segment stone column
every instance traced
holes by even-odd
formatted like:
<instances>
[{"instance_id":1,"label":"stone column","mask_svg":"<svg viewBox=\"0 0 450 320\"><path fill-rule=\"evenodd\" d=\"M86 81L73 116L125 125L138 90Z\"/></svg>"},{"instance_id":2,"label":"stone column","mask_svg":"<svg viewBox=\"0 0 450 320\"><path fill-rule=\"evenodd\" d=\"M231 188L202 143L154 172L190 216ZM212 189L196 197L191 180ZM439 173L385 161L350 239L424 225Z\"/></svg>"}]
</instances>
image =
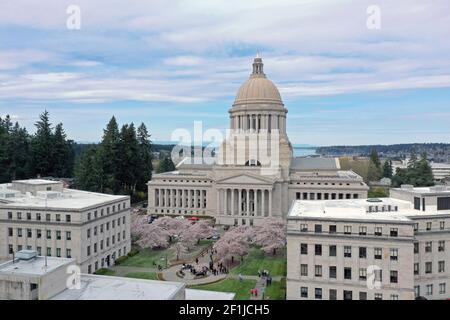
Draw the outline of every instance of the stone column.
<instances>
[{"instance_id":1,"label":"stone column","mask_svg":"<svg viewBox=\"0 0 450 320\"><path fill-rule=\"evenodd\" d=\"M238 195L239 202L238 205L238 215L242 215L242 189L238 189L239 194Z\"/></svg>"},{"instance_id":2,"label":"stone column","mask_svg":"<svg viewBox=\"0 0 450 320\"><path fill-rule=\"evenodd\" d=\"M272 214L272 190L269 190L269 215L271 218Z\"/></svg>"},{"instance_id":3,"label":"stone column","mask_svg":"<svg viewBox=\"0 0 450 320\"><path fill-rule=\"evenodd\" d=\"M265 215L265 189L263 189L262 192L262 207L261 214L260 214L263 218Z\"/></svg>"},{"instance_id":4,"label":"stone column","mask_svg":"<svg viewBox=\"0 0 450 320\"><path fill-rule=\"evenodd\" d=\"M235 204L234 199L234 189L231 189L231 210L230 214L233 215L234 215Z\"/></svg>"},{"instance_id":5,"label":"stone column","mask_svg":"<svg viewBox=\"0 0 450 320\"><path fill-rule=\"evenodd\" d=\"M246 189L246 215L249 215L250 209L250 198L249 189Z\"/></svg>"}]
</instances>

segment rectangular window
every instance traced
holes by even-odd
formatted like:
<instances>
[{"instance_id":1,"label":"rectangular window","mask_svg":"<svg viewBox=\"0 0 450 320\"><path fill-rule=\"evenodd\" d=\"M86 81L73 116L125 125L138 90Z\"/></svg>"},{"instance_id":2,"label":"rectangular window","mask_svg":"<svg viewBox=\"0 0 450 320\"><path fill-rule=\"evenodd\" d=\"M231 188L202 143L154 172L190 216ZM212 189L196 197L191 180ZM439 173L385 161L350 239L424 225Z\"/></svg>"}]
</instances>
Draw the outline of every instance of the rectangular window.
<instances>
[{"instance_id":1,"label":"rectangular window","mask_svg":"<svg viewBox=\"0 0 450 320\"><path fill-rule=\"evenodd\" d=\"M46 220L47 222L51 221L51 215L50 214L46 214Z\"/></svg>"},{"instance_id":2,"label":"rectangular window","mask_svg":"<svg viewBox=\"0 0 450 320\"><path fill-rule=\"evenodd\" d=\"M360 268L359 271L359 280L366 280L367 278L367 269L365 268Z\"/></svg>"},{"instance_id":3,"label":"rectangular window","mask_svg":"<svg viewBox=\"0 0 450 320\"><path fill-rule=\"evenodd\" d=\"M58 222L62 221L61 220L61 215L60 214L56 214L55 216L55 220Z\"/></svg>"},{"instance_id":4,"label":"rectangular window","mask_svg":"<svg viewBox=\"0 0 450 320\"><path fill-rule=\"evenodd\" d=\"M367 227L363 226L360 226L359 229L359 235L367 235Z\"/></svg>"},{"instance_id":5,"label":"rectangular window","mask_svg":"<svg viewBox=\"0 0 450 320\"><path fill-rule=\"evenodd\" d=\"M351 268L349 267L345 267L344 270L344 279L351 280L352 278L351 272Z\"/></svg>"},{"instance_id":6,"label":"rectangular window","mask_svg":"<svg viewBox=\"0 0 450 320\"><path fill-rule=\"evenodd\" d=\"M432 262L426 262L425 265L425 273L428 274L432 273Z\"/></svg>"},{"instance_id":7,"label":"rectangular window","mask_svg":"<svg viewBox=\"0 0 450 320\"><path fill-rule=\"evenodd\" d=\"M329 300L337 300L337 290L335 289L330 289L329 292Z\"/></svg>"},{"instance_id":8,"label":"rectangular window","mask_svg":"<svg viewBox=\"0 0 450 320\"><path fill-rule=\"evenodd\" d=\"M352 232L352 227L350 226L344 226L344 234L351 234Z\"/></svg>"},{"instance_id":9,"label":"rectangular window","mask_svg":"<svg viewBox=\"0 0 450 320\"><path fill-rule=\"evenodd\" d=\"M415 254L419 253L419 244L420 243L416 242L414 244L414 252Z\"/></svg>"},{"instance_id":10,"label":"rectangular window","mask_svg":"<svg viewBox=\"0 0 450 320\"><path fill-rule=\"evenodd\" d=\"M316 224L315 227L315 233L321 233L322 231L322 225L318 224Z\"/></svg>"},{"instance_id":11,"label":"rectangular window","mask_svg":"<svg viewBox=\"0 0 450 320\"><path fill-rule=\"evenodd\" d=\"M445 261L439 261L438 264L438 272L440 273L445 272Z\"/></svg>"},{"instance_id":12,"label":"rectangular window","mask_svg":"<svg viewBox=\"0 0 450 320\"><path fill-rule=\"evenodd\" d=\"M46 233L46 237L47 239L51 239L51 230L47 230Z\"/></svg>"},{"instance_id":13,"label":"rectangular window","mask_svg":"<svg viewBox=\"0 0 450 320\"><path fill-rule=\"evenodd\" d=\"M445 221L440 221L440 230L444 230L445 228Z\"/></svg>"},{"instance_id":14,"label":"rectangular window","mask_svg":"<svg viewBox=\"0 0 450 320\"><path fill-rule=\"evenodd\" d=\"M322 266L320 265L315 265L315 276L318 277L322 277Z\"/></svg>"},{"instance_id":15,"label":"rectangular window","mask_svg":"<svg viewBox=\"0 0 450 320\"><path fill-rule=\"evenodd\" d=\"M304 255L308 254L308 245L303 243L301 245L300 251L302 252L300 253Z\"/></svg>"},{"instance_id":16,"label":"rectangular window","mask_svg":"<svg viewBox=\"0 0 450 320\"><path fill-rule=\"evenodd\" d=\"M337 249L336 245L330 245L329 248L329 256L332 257L336 257L337 253Z\"/></svg>"},{"instance_id":17,"label":"rectangular window","mask_svg":"<svg viewBox=\"0 0 450 320\"><path fill-rule=\"evenodd\" d=\"M446 292L446 283L440 283L439 286L439 293L441 294L445 294Z\"/></svg>"},{"instance_id":18,"label":"rectangular window","mask_svg":"<svg viewBox=\"0 0 450 320\"><path fill-rule=\"evenodd\" d=\"M375 227L375 236L382 236L382 227Z\"/></svg>"},{"instance_id":19,"label":"rectangular window","mask_svg":"<svg viewBox=\"0 0 450 320\"><path fill-rule=\"evenodd\" d=\"M414 197L414 209L416 210L420 210L420 198L418 197Z\"/></svg>"},{"instance_id":20,"label":"rectangular window","mask_svg":"<svg viewBox=\"0 0 450 320\"><path fill-rule=\"evenodd\" d=\"M71 222L71 215L66 215L66 222Z\"/></svg>"},{"instance_id":21,"label":"rectangular window","mask_svg":"<svg viewBox=\"0 0 450 320\"><path fill-rule=\"evenodd\" d=\"M414 263L414 275L419 275L419 263Z\"/></svg>"},{"instance_id":22,"label":"rectangular window","mask_svg":"<svg viewBox=\"0 0 450 320\"><path fill-rule=\"evenodd\" d=\"M398 271L392 271L394 270L390 271L390 283L398 283Z\"/></svg>"},{"instance_id":23,"label":"rectangular window","mask_svg":"<svg viewBox=\"0 0 450 320\"><path fill-rule=\"evenodd\" d=\"M66 231L66 240L71 240L71 232L70 231Z\"/></svg>"},{"instance_id":24,"label":"rectangular window","mask_svg":"<svg viewBox=\"0 0 450 320\"><path fill-rule=\"evenodd\" d=\"M425 244L425 252L432 252L432 241L427 241Z\"/></svg>"},{"instance_id":25,"label":"rectangular window","mask_svg":"<svg viewBox=\"0 0 450 320\"><path fill-rule=\"evenodd\" d=\"M300 231L303 232L307 232L308 230L308 225L306 224L300 224Z\"/></svg>"},{"instance_id":26,"label":"rectangular window","mask_svg":"<svg viewBox=\"0 0 450 320\"><path fill-rule=\"evenodd\" d=\"M13 215L12 212L8 212L8 219L11 220L12 220Z\"/></svg>"},{"instance_id":27,"label":"rectangular window","mask_svg":"<svg viewBox=\"0 0 450 320\"><path fill-rule=\"evenodd\" d=\"M335 234L337 232L337 228L336 225L330 225L329 228L329 233L331 234Z\"/></svg>"},{"instance_id":28,"label":"rectangular window","mask_svg":"<svg viewBox=\"0 0 450 320\"><path fill-rule=\"evenodd\" d=\"M391 228L390 231L390 236L393 237L398 237L398 228Z\"/></svg>"},{"instance_id":29,"label":"rectangular window","mask_svg":"<svg viewBox=\"0 0 450 320\"><path fill-rule=\"evenodd\" d=\"M51 256L51 248L49 247L46 248L47 254L47 256Z\"/></svg>"},{"instance_id":30,"label":"rectangular window","mask_svg":"<svg viewBox=\"0 0 450 320\"><path fill-rule=\"evenodd\" d=\"M66 256L67 258L71 258L72 257L71 253L71 249L67 248L69 249L66 249Z\"/></svg>"},{"instance_id":31,"label":"rectangular window","mask_svg":"<svg viewBox=\"0 0 450 320\"><path fill-rule=\"evenodd\" d=\"M300 268L301 270L300 269L301 273L301 276L308 276L308 265L306 264L301 264Z\"/></svg>"},{"instance_id":32,"label":"rectangular window","mask_svg":"<svg viewBox=\"0 0 450 320\"><path fill-rule=\"evenodd\" d=\"M315 298L318 299L322 299L322 289L320 288L315 288Z\"/></svg>"},{"instance_id":33,"label":"rectangular window","mask_svg":"<svg viewBox=\"0 0 450 320\"><path fill-rule=\"evenodd\" d=\"M61 257L61 248L56 248L56 255L57 257Z\"/></svg>"},{"instance_id":34,"label":"rectangular window","mask_svg":"<svg viewBox=\"0 0 450 320\"><path fill-rule=\"evenodd\" d=\"M382 248L375 248L374 251L374 259L382 259Z\"/></svg>"},{"instance_id":35,"label":"rectangular window","mask_svg":"<svg viewBox=\"0 0 450 320\"><path fill-rule=\"evenodd\" d=\"M337 267L335 266L330 266L329 269L329 278L336 279L337 275Z\"/></svg>"},{"instance_id":36,"label":"rectangular window","mask_svg":"<svg viewBox=\"0 0 450 320\"><path fill-rule=\"evenodd\" d=\"M433 293L433 285L431 284L427 285L426 286L426 294L428 295L432 295Z\"/></svg>"},{"instance_id":37,"label":"rectangular window","mask_svg":"<svg viewBox=\"0 0 450 320\"><path fill-rule=\"evenodd\" d=\"M57 240L61 240L61 231L57 230L59 231L56 231L56 238Z\"/></svg>"},{"instance_id":38,"label":"rectangular window","mask_svg":"<svg viewBox=\"0 0 450 320\"><path fill-rule=\"evenodd\" d=\"M398 259L398 249L396 248L390 248L390 260L393 261L397 261Z\"/></svg>"},{"instance_id":39,"label":"rectangular window","mask_svg":"<svg viewBox=\"0 0 450 320\"><path fill-rule=\"evenodd\" d=\"M308 296L308 288L306 287L301 287L300 290L300 296L303 298L307 298Z\"/></svg>"},{"instance_id":40,"label":"rectangular window","mask_svg":"<svg viewBox=\"0 0 450 320\"><path fill-rule=\"evenodd\" d=\"M317 256L321 256L322 254L322 245L318 244L316 244L315 247L315 255Z\"/></svg>"},{"instance_id":41,"label":"rectangular window","mask_svg":"<svg viewBox=\"0 0 450 320\"><path fill-rule=\"evenodd\" d=\"M351 258L352 254L351 250L351 246L344 246L344 257L349 258Z\"/></svg>"},{"instance_id":42,"label":"rectangular window","mask_svg":"<svg viewBox=\"0 0 450 320\"><path fill-rule=\"evenodd\" d=\"M438 244L438 251L440 252L444 252L445 250L445 241L439 241Z\"/></svg>"},{"instance_id":43,"label":"rectangular window","mask_svg":"<svg viewBox=\"0 0 450 320\"><path fill-rule=\"evenodd\" d=\"M31 212L27 212L27 220L31 220Z\"/></svg>"},{"instance_id":44,"label":"rectangular window","mask_svg":"<svg viewBox=\"0 0 450 320\"><path fill-rule=\"evenodd\" d=\"M13 236L13 228L8 228L8 236L11 237Z\"/></svg>"},{"instance_id":45,"label":"rectangular window","mask_svg":"<svg viewBox=\"0 0 450 320\"><path fill-rule=\"evenodd\" d=\"M427 222L426 225L426 230L429 231L432 229L432 222Z\"/></svg>"},{"instance_id":46,"label":"rectangular window","mask_svg":"<svg viewBox=\"0 0 450 320\"><path fill-rule=\"evenodd\" d=\"M37 229L36 232L36 236L37 238L41 238L42 237L42 233L40 229Z\"/></svg>"},{"instance_id":47,"label":"rectangular window","mask_svg":"<svg viewBox=\"0 0 450 320\"><path fill-rule=\"evenodd\" d=\"M352 300L352 291L348 290L344 290L343 293L343 299L346 300Z\"/></svg>"},{"instance_id":48,"label":"rectangular window","mask_svg":"<svg viewBox=\"0 0 450 320\"><path fill-rule=\"evenodd\" d=\"M450 197L438 197L437 200L437 210L450 210Z\"/></svg>"},{"instance_id":49,"label":"rectangular window","mask_svg":"<svg viewBox=\"0 0 450 320\"><path fill-rule=\"evenodd\" d=\"M375 293L374 296L374 300L382 300L382 294L380 293Z\"/></svg>"},{"instance_id":50,"label":"rectangular window","mask_svg":"<svg viewBox=\"0 0 450 320\"><path fill-rule=\"evenodd\" d=\"M361 258L365 259L367 256L367 248L365 247L359 247L359 258Z\"/></svg>"},{"instance_id":51,"label":"rectangular window","mask_svg":"<svg viewBox=\"0 0 450 320\"><path fill-rule=\"evenodd\" d=\"M359 300L367 300L367 292L359 292Z\"/></svg>"},{"instance_id":52,"label":"rectangular window","mask_svg":"<svg viewBox=\"0 0 450 320\"><path fill-rule=\"evenodd\" d=\"M87 256L90 256L91 254L91 247L89 246L87 246Z\"/></svg>"}]
</instances>

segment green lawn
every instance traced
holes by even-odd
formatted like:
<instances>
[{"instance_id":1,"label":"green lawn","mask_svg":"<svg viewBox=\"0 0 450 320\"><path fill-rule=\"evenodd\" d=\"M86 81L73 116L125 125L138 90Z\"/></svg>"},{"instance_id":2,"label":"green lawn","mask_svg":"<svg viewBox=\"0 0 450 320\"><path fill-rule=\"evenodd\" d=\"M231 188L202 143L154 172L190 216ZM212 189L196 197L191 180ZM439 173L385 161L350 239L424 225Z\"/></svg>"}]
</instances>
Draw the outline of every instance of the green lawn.
<instances>
[{"instance_id":1,"label":"green lawn","mask_svg":"<svg viewBox=\"0 0 450 320\"><path fill-rule=\"evenodd\" d=\"M158 280L157 275L155 272L130 272L125 275L125 277L142 279L153 280Z\"/></svg>"},{"instance_id":2,"label":"green lawn","mask_svg":"<svg viewBox=\"0 0 450 320\"><path fill-rule=\"evenodd\" d=\"M276 256L266 255L263 251L258 248L252 248L247 256L244 257L244 261L238 266L232 269L231 272L233 274L254 275L258 275L258 270L268 270L271 276L286 276L286 270L287 266L286 255L285 250Z\"/></svg>"},{"instance_id":3,"label":"green lawn","mask_svg":"<svg viewBox=\"0 0 450 320\"><path fill-rule=\"evenodd\" d=\"M192 286L189 288L203 290L208 290L224 292L229 292L236 293L235 300L248 300L250 297L250 290L254 288L256 284L256 280L249 280L245 279L241 281L237 279L226 279L218 282L209 284Z\"/></svg>"},{"instance_id":4,"label":"green lawn","mask_svg":"<svg viewBox=\"0 0 450 320\"><path fill-rule=\"evenodd\" d=\"M273 281L272 284L265 289L265 298L267 298L271 300L285 300L286 298L286 278L282 278L281 281Z\"/></svg>"},{"instance_id":5,"label":"green lawn","mask_svg":"<svg viewBox=\"0 0 450 320\"><path fill-rule=\"evenodd\" d=\"M119 264L122 266L145 267L157 267L158 264L165 268L165 264L166 254L169 261L174 258L174 251L171 247L167 249L159 250L143 249L137 254L133 256L128 258Z\"/></svg>"},{"instance_id":6,"label":"green lawn","mask_svg":"<svg viewBox=\"0 0 450 320\"><path fill-rule=\"evenodd\" d=\"M115 275L116 272L113 270L106 268L100 268L102 269L98 269L95 273L95 274L100 275L106 275L111 276Z\"/></svg>"}]
</instances>

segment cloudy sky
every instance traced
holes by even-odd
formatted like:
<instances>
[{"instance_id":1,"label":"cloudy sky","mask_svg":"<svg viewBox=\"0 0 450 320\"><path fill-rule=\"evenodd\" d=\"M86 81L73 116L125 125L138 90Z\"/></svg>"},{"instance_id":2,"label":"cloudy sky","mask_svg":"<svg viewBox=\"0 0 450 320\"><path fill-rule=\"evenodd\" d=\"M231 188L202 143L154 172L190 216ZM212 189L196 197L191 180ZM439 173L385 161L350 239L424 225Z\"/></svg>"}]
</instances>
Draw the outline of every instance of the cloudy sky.
<instances>
[{"instance_id":1,"label":"cloudy sky","mask_svg":"<svg viewBox=\"0 0 450 320\"><path fill-rule=\"evenodd\" d=\"M169 140L173 130L181 128L193 129L193 121L203 121L203 127L225 129L229 124L227 112L240 85L251 73L251 62L257 50L262 55L267 76L277 84L288 109L288 132L292 143L324 145L424 142L450 142L450 2L446 0L334 0L238 1L112 0L1 0L0 5L0 117L9 114L32 132L39 113L46 109L50 112L53 122L63 122L70 138L79 141L99 141L106 122L114 114L120 122L146 122L154 140ZM81 29L69 29L67 7L77 4L81 14ZM369 5L377 5L381 12L380 29L367 28Z\"/></svg>"}]
</instances>

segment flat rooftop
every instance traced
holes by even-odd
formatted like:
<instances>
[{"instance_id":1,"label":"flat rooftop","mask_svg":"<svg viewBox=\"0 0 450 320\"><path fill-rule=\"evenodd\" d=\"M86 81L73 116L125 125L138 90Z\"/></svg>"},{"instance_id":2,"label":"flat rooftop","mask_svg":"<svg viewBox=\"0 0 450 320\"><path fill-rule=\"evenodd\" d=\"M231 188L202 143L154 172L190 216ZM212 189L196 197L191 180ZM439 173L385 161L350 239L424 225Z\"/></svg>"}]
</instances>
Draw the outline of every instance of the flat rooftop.
<instances>
[{"instance_id":1,"label":"flat rooftop","mask_svg":"<svg viewBox=\"0 0 450 320\"><path fill-rule=\"evenodd\" d=\"M41 179L29 179L27 180L15 180L12 182L16 183L20 183L34 185L43 185L54 184L58 184L62 182L58 181Z\"/></svg>"},{"instance_id":2,"label":"flat rooftop","mask_svg":"<svg viewBox=\"0 0 450 320\"><path fill-rule=\"evenodd\" d=\"M185 290L186 300L233 300L235 296L235 293L229 292L223 292L204 290L191 289L187 289Z\"/></svg>"},{"instance_id":3,"label":"flat rooftop","mask_svg":"<svg viewBox=\"0 0 450 320\"><path fill-rule=\"evenodd\" d=\"M390 198L380 198L378 199L359 199L337 200L298 200L294 201L288 215L289 218L301 217L318 218L349 219L379 220L394 221L409 221L408 215L427 214L413 209L411 202ZM378 207L378 211L374 211L375 207ZM369 207L372 207L372 211L369 211ZM382 211L383 206L386 211ZM389 207L391 211L387 211Z\"/></svg>"},{"instance_id":4,"label":"flat rooftop","mask_svg":"<svg viewBox=\"0 0 450 320\"><path fill-rule=\"evenodd\" d=\"M400 188L394 188L390 189L393 190L407 193L420 194L431 194L436 195L443 194L441 195L446 196L450 195L450 186L441 185L437 186L423 187L417 187L407 186L404 185Z\"/></svg>"},{"instance_id":5,"label":"flat rooftop","mask_svg":"<svg viewBox=\"0 0 450 320\"><path fill-rule=\"evenodd\" d=\"M29 260L24 260L16 259L13 264L12 260L8 261L4 263L0 264L0 275L10 275L33 276L41 276L50 273L56 269L62 266L72 264L76 261L74 260L76 259L62 258L38 256Z\"/></svg>"},{"instance_id":6,"label":"flat rooftop","mask_svg":"<svg viewBox=\"0 0 450 320\"><path fill-rule=\"evenodd\" d=\"M174 298L185 287L184 283L150 280L98 275L81 274L81 289L67 289L53 297L52 300L169 300Z\"/></svg>"},{"instance_id":7,"label":"flat rooftop","mask_svg":"<svg viewBox=\"0 0 450 320\"><path fill-rule=\"evenodd\" d=\"M44 191L35 196L29 194L24 194L16 190L12 189L12 184L0 184L0 193L9 193L13 192L16 194L12 197L0 199L0 207L25 207L60 209L81 209L99 205L120 200L128 200L129 196L123 196L104 194L71 189L64 189L60 193L52 191L46 192ZM46 194L51 194L56 196L54 197L45 197ZM44 180L47 185L48 182L52 183L54 181ZM31 180L25 180L27 184Z\"/></svg>"}]
</instances>

